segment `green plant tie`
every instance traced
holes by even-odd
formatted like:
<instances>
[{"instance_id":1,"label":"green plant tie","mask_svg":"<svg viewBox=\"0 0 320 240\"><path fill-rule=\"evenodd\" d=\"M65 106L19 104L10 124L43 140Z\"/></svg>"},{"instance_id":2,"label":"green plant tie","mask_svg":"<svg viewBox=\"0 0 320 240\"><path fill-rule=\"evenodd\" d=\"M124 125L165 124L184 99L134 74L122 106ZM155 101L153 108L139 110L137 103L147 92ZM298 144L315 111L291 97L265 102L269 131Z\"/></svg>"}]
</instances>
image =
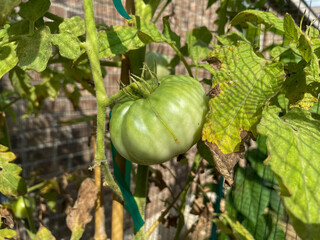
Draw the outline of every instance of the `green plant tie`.
<instances>
[{"instance_id":1,"label":"green plant tie","mask_svg":"<svg viewBox=\"0 0 320 240\"><path fill-rule=\"evenodd\" d=\"M118 11L121 16L127 19L131 19L131 18L126 11L123 6L121 0L113 0L113 2L117 11Z\"/></svg>"},{"instance_id":2,"label":"green plant tie","mask_svg":"<svg viewBox=\"0 0 320 240\"><path fill-rule=\"evenodd\" d=\"M138 206L130 190L131 168L132 164L130 161L126 160L125 167L125 179L122 175L119 167L116 161L115 160L117 152L112 143L110 139L113 160L114 172L115 178L119 186L125 201L124 206L131 216L133 220L134 226L137 231L139 231L142 226L144 225L144 221L139 211ZM111 110L109 115L111 119Z\"/></svg>"}]
</instances>

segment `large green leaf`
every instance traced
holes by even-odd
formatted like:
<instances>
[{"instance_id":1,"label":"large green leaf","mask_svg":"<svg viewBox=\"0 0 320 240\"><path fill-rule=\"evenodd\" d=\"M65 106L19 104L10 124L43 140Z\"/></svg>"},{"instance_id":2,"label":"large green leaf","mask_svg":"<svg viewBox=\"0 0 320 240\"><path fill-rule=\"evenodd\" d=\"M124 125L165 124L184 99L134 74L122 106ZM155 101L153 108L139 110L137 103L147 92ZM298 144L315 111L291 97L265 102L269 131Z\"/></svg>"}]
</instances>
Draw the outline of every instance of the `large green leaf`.
<instances>
[{"instance_id":1,"label":"large green leaf","mask_svg":"<svg viewBox=\"0 0 320 240\"><path fill-rule=\"evenodd\" d=\"M208 47L212 39L212 35L210 31L205 27L200 27L194 29L188 33L187 34L187 38L188 50L190 58L192 59L195 64L198 64L198 60L199 60L207 56L211 51L212 50Z\"/></svg>"},{"instance_id":2,"label":"large green leaf","mask_svg":"<svg viewBox=\"0 0 320 240\"><path fill-rule=\"evenodd\" d=\"M51 55L52 48L51 39L51 35L49 27L45 26L38 30L31 36L25 36L21 38L18 42L17 53L19 60L19 64L22 69L27 70L34 70L40 72L44 70Z\"/></svg>"},{"instance_id":3,"label":"large green leaf","mask_svg":"<svg viewBox=\"0 0 320 240\"><path fill-rule=\"evenodd\" d=\"M49 10L50 6L50 0L29 0L28 2L24 3L21 4L20 7L19 15L23 18L34 22L41 17Z\"/></svg>"},{"instance_id":4,"label":"large green leaf","mask_svg":"<svg viewBox=\"0 0 320 240\"><path fill-rule=\"evenodd\" d=\"M137 49L146 45L139 39L136 28L125 26L112 26L109 30L105 31L98 31L99 45L99 58L111 58L119 54L123 54L130 50Z\"/></svg>"},{"instance_id":5,"label":"large green leaf","mask_svg":"<svg viewBox=\"0 0 320 240\"><path fill-rule=\"evenodd\" d=\"M11 163L16 157L15 156L12 152L7 152L8 148L2 145L0 145L0 192L5 195L11 195L16 196L25 194L27 190L27 187L25 182L24 179L19 176L22 170L18 165Z\"/></svg>"},{"instance_id":6,"label":"large green leaf","mask_svg":"<svg viewBox=\"0 0 320 240\"><path fill-rule=\"evenodd\" d=\"M18 59L16 55L16 44L13 42L0 46L0 78L6 73L10 71L18 62Z\"/></svg>"},{"instance_id":7,"label":"large green leaf","mask_svg":"<svg viewBox=\"0 0 320 240\"><path fill-rule=\"evenodd\" d=\"M61 32L63 33L51 35L53 36L53 44L59 47L59 51L61 56L71 59L76 59L80 56L81 52L80 47L80 42L78 38L72 34L65 32Z\"/></svg>"},{"instance_id":8,"label":"large green leaf","mask_svg":"<svg viewBox=\"0 0 320 240\"><path fill-rule=\"evenodd\" d=\"M216 48L209 56L207 60L210 64L201 65L213 74L213 90L215 97L210 100L210 110L207 115L206 122L203 129L203 140L217 144L221 151L226 154L238 151L241 140L240 133L245 130L250 131L256 136L255 128L261 117L262 108L268 100L278 92L282 85L285 76L282 64L278 63L271 63L255 54L251 45L242 41L236 46L221 46Z\"/></svg>"},{"instance_id":9,"label":"large green leaf","mask_svg":"<svg viewBox=\"0 0 320 240\"><path fill-rule=\"evenodd\" d=\"M161 42L175 43L174 41L165 37L152 22L145 21L139 17L136 17L128 21L135 26L131 27L127 26L114 26L110 27L107 31L98 31L99 43L99 54L100 58L111 58L118 54L124 54L130 50L134 50L142 47L149 43L156 42L160 43Z\"/></svg>"},{"instance_id":10,"label":"large green leaf","mask_svg":"<svg viewBox=\"0 0 320 240\"><path fill-rule=\"evenodd\" d=\"M72 34L77 37L85 34L85 24L84 20L81 17L77 16L73 16L75 17L64 19L63 22L59 25L59 29L60 33L68 33Z\"/></svg>"},{"instance_id":11,"label":"large green leaf","mask_svg":"<svg viewBox=\"0 0 320 240\"><path fill-rule=\"evenodd\" d=\"M247 10L239 13L234 17L230 23L233 26L240 24L244 25L245 27L247 24L247 22L253 22L257 24L263 24L268 28L272 27L274 28L281 33L284 33L283 22L283 20L282 20L277 17L271 12L267 12L256 10Z\"/></svg>"},{"instance_id":12,"label":"large green leaf","mask_svg":"<svg viewBox=\"0 0 320 240\"><path fill-rule=\"evenodd\" d=\"M269 107L263 112L263 116L258 128L258 132L267 136L267 144L269 155L268 162L277 177L285 207L298 234L304 239L315 239L315 236L320 236L320 193L318 189L320 178L320 147L320 121L312 119L311 115L306 110L298 108L293 109L287 114L280 118L279 115L280 109L273 107Z\"/></svg>"},{"instance_id":13,"label":"large green leaf","mask_svg":"<svg viewBox=\"0 0 320 240\"><path fill-rule=\"evenodd\" d=\"M263 179L257 176L253 169L249 167L245 168L247 169L238 168L236 172L235 186L232 193L233 199L236 209L252 222L254 223L257 219L257 217L262 216L265 210L269 203L270 195L270 189L263 185Z\"/></svg>"}]
</instances>

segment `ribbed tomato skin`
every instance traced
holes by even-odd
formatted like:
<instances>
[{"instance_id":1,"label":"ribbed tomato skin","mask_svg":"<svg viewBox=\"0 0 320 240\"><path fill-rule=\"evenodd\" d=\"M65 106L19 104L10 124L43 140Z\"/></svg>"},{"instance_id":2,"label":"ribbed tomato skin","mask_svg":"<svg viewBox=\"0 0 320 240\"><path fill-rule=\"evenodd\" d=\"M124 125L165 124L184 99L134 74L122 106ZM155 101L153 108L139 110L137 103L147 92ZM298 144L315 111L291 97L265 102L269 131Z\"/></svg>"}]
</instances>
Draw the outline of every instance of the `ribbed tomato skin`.
<instances>
[{"instance_id":1,"label":"ribbed tomato skin","mask_svg":"<svg viewBox=\"0 0 320 240\"><path fill-rule=\"evenodd\" d=\"M178 155L185 152L200 139L201 133L208 107L208 98L201 84L197 81L190 77L182 75L170 75L159 79L159 86L146 98L134 100L128 98L124 99L115 105L112 110L112 116L110 122L110 133L113 144L118 152L124 157L130 161L140 164L145 165L159 164L169 160Z\"/></svg>"}]
</instances>

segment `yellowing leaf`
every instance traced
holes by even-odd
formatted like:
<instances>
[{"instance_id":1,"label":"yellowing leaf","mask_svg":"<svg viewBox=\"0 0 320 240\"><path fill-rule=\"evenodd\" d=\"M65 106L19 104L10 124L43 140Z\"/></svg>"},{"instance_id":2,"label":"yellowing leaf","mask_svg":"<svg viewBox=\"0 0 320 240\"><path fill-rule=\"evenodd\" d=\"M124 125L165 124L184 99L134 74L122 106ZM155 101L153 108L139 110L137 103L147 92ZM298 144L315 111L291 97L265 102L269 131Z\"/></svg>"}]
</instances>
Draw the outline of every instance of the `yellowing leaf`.
<instances>
[{"instance_id":1,"label":"yellowing leaf","mask_svg":"<svg viewBox=\"0 0 320 240\"><path fill-rule=\"evenodd\" d=\"M16 55L16 45L14 42L10 42L10 43L3 45L0 48L0 78L6 73L10 71L18 62L18 59Z\"/></svg>"},{"instance_id":2,"label":"yellowing leaf","mask_svg":"<svg viewBox=\"0 0 320 240\"><path fill-rule=\"evenodd\" d=\"M310 114L306 110L298 108L293 109L287 114L280 118L279 115L280 109L273 107L269 107L263 112L263 116L257 129L259 133L267 136L267 146L269 154L268 163L278 179L283 200L286 210L295 229L302 239L315 239L314 237L320 235L320 204L320 193L318 189L320 178L320 147L320 121L312 118Z\"/></svg>"},{"instance_id":3,"label":"yellowing leaf","mask_svg":"<svg viewBox=\"0 0 320 240\"><path fill-rule=\"evenodd\" d=\"M262 109L266 102L278 92L284 81L284 72L282 64L278 63L271 63L255 54L251 45L245 42L242 42L235 47L224 46L218 47L208 56L207 60L210 64L201 66L211 72L213 76L213 89L215 97L210 100L210 109L203 130L203 140L214 143L219 147L224 154L238 151L241 140L240 135L241 131L250 131L255 135L255 128L261 117Z\"/></svg>"},{"instance_id":4,"label":"yellowing leaf","mask_svg":"<svg viewBox=\"0 0 320 240\"><path fill-rule=\"evenodd\" d=\"M27 190L27 187L25 182L24 179L19 176L22 170L18 165L11 163L10 162L14 160L16 158L14 154L11 152L7 152L7 148L5 147L6 146L0 145L0 192L5 195L11 195L16 196L25 194Z\"/></svg>"}]
</instances>

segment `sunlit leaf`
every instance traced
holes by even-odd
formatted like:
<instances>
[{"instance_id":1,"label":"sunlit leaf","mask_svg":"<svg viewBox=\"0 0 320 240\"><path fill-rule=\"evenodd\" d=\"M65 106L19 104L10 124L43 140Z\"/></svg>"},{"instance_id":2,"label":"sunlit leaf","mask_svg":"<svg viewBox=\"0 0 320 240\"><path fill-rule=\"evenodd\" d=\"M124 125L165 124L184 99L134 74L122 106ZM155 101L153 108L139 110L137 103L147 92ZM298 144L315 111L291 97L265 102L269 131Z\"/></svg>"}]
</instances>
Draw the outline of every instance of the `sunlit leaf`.
<instances>
[{"instance_id":1,"label":"sunlit leaf","mask_svg":"<svg viewBox=\"0 0 320 240\"><path fill-rule=\"evenodd\" d=\"M203 65L201 66L211 72L213 76L213 90L215 90L215 97L210 100L210 110L203 129L203 140L217 144L224 154L238 151L241 140L240 133L245 130L250 131L255 135L255 128L261 117L262 108L267 101L278 92L284 81L284 72L282 64L278 63L271 63L255 54L251 45L241 41L237 46L225 46L217 47L209 56L207 60L210 64Z\"/></svg>"},{"instance_id":2,"label":"sunlit leaf","mask_svg":"<svg viewBox=\"0 0 320 240\"><path fill-rule=\"evenodd\" d=\"M256 10L247 10L239 13L234 17L230 23L233 26L240 24L244 25L245 27L247 22L252 22L258 24L263 24L268 28L272 27L274 28L281 33L284 33L283 20L282 20L277 17L271 12L267 12Z\"/></svg>"},{"instance_id":3,"label":"sunlit leaf","mask_svg":"<svg viewBox=\"0 0 320 240\"><path fill-rule=\"evenodd\" d=\"M291 39L295 41L295 43L298 43L299 37L299 33L298 28L291 16L287 13L286 12L284 19L284 29L286 36L290 37Z\"/></svg>"},{"instance_id":4,"label":"sunlit leaf","mask_svg":"<svg viewBox=\"0 0 320 240\"><path fill-rule=\"evenodd\" d=\"M16 53L16 44L13 42L0 46L0 78L6 73L10 71L18 62L18 59Z\"/></svg>"},{"instance_id":5,"label":"sunlit leaf","mask_svg":"<svg viewBox=\"0 0 320 240\"><path fill-rule=\"evenodd\" d=\"M44 70L51 55L52 48L51 41L51 35L50 30L46 25L38 30L31 36L25 36L21 38L18 42L17 53L19 60L19 64L22 69L27 70L34 70L40 72Z\"/></svg>"},{"instance_id":6,"label":"sunlit leaf","mask_svg":"<svg viewBox=\"0 0 320 240\"><path fill-rule=\"evenodd\" d=\"M59 47L59 52L61 56L71 59L77 59L80 55L81 54L80 47L80 42L77 37L69 33L63 32L63 33L51 35L53 36L53 44Z\"/></svg>"},{"instance_id":7,"label":"sunlit leaf","mask_svg":"<svg viewBox=\"0 0 320 240\"><path fill-rule=\"evenodd\" d=\"M313 239L313 236L319 236L320 232L320 217L318 213L320 212L320 193L318 190L318 183L320 180L319 170L320 172L320 150L318 146L320 145L320 121L312 118L310 114L306 110L298 108L293 109L287 114L280 118L279 115L280 109L273 107L269 107L263 112L263 116L258 128L258 132L267 136L267 145L269 154L268 163L276 175L279 183L283 201L295 229L302 239Z\"/></svg>"},{"instance_id":8,"label":"sunlit leaf","mask_svg":"<svg viewBox=\"0 0 320 240\"><path fill-rule=\"evenodd\" d=\"M11 195L16 196L25 194L27 190L27 187L25 182L24 179L19 176L19 175L22 171L22 170L18 165L11 163L16 158L14 154L15 153L9 152L7 151L7 147L0 145L0 192L5 195Z\"/></svg>"},{"instance_id":9,"label":"sunlit leaf","mask_svg":"<svg viewBox=\"0 0 320 240\"><path fill-rule=\"evenodd\" d=\"M75 17L64 19L64 21L59 25L59 29L60 33L69 33L77 37L85 34L85 24L84 20L81 17L77 16L73 16Z\"/></svg>"}]
</instances>

